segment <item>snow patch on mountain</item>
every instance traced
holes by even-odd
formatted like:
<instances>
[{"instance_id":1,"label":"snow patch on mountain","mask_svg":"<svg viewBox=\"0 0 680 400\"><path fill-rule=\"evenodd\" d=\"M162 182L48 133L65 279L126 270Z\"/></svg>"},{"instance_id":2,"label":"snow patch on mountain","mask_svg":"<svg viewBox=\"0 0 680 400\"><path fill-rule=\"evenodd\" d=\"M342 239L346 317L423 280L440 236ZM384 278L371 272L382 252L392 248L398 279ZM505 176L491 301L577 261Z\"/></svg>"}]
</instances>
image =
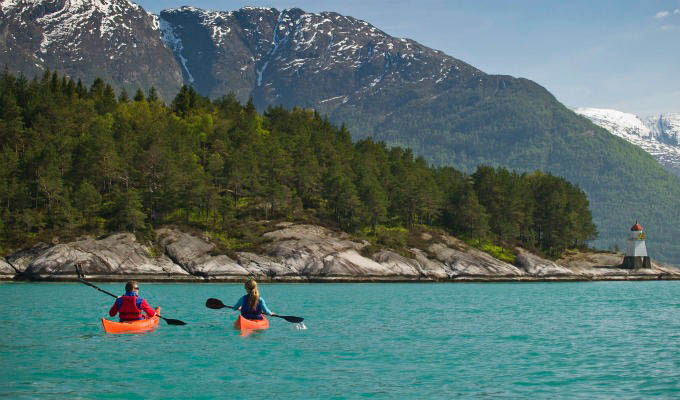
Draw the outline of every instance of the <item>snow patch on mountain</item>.
<instances>
[{"instance_id":1,"label":"snow patch on mountain","mask_svg":"<svg viewBox=\"0 0 680 400\"><path fill-rule=\"evenodd\" d=\"M233 17L233 12L223 11L204 10L188 6L182 6L184 7L174 9L166 10L170 12L174 10L185 11L189 11L197 15L202 25L206 27L210 30L212 40L217 44L220 45L224 43L224 41L231 32L230 24Z\"/></svg>"},{"instance_id":2,"label":"snow patch on mountain","mask_svg":"<svg viewBox=\"0 0 680 400\"><path fill-rule=\"evenodd\" d=\"M584 108L576 108L575 112L586 117L598 125L608 130L618 136L631 135L647 138L652 137L652 131L638 116L616 110L610 109Z\"/></svg>"},{"instance_id":3,"label":"snow patch on mountain","mask_svg":"<svg viewBox=\"0 0 680 400\"><path fill-rule=\"evenodd\" d=\"M175 35L172 25L160 17L157 17L158 22L161 33L161 38L165 44L179 59L180 63L185 71L188 79L191 84L195 81L187 65L188 60L182 55L183 45L182 40Z\"/></svg>"},{"instance_id":4,"label":"snow patch on mountain","mask_svg":"<svg viewBox=\"0 0 680 400\"><path fill-rule=\"evenodd\" d=\"M674 114L662 115L657 118L641 118L633 114L610 109L584 108L575 108L575 112L589 119L597 125L606 129L613 134L626 140L631 143L636 145L653 156L661 164L670 170L680 175L680 147L677 140L680 135L680 114Z\"/></svg>"},{"instance_id":5,"label":"snow patch on mountain","mask_svg":"<svg viewBox=\"0 0 680 400\"><path fill-rule=\"evenodd\" d=\"M42 2L44 0L3 0L0 4L0 9L5 13L18 8L23 8L36 5Z\"/></svg>"},{"instance_id":6,"label":"snow patch on mountain","mask_svg":"<svg viewBox=\"0 0 680 400\"><path fill-rule=\"evenodd\" d=\"M659 139L669 144L680 145L680 113L670 113L668 114L663 114L658 117L647 118L645 121Z\"/></svg>"}]
</instances>

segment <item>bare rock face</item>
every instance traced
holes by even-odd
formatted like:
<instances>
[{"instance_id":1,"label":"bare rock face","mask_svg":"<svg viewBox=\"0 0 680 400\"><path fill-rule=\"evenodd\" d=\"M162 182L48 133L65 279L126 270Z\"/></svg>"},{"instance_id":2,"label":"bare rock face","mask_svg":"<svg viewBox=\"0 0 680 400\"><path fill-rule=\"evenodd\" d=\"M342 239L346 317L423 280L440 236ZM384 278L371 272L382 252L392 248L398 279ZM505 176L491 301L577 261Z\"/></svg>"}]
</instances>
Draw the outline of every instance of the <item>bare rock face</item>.
<instances>
[{"instance_id":1,"label":"bare rock face","mask_svg":"<svg viewBox=\"0 0 680 400\"><path fill-rule=\"evenodd\" d=\"M342 277L382 277L395 275L389 269L369 258L362 256L358 251L368 244L349 240L346 234L338 234L322 227L310 225L286 225L282 229L267 233L263 236L273 241L265 247L265 253L280 264L300 275L308 277L325 277L329 276Z\"/></svg>"},{"instance_id":2,"label":"bare rock face","mask_svg":"<svg viewBox=\"0 0 680 400\"><path fill-rule=\"evenodd\" d=\"M43 243L0 260L0 279L10 279L18 273L17 277L40 280L76 279L75 265L80 265L87 278L117 280L133 278L155 280L242 280L247 277L287 281L326 280L469 280L492 281L502 280L643 279L680 279L680 268L653 262L651 269L630 270L618 268L624 255L618 253L573 251L556 261L547 260L518 247L515 266L474 248L451 236L438 234L424 234L421 238L425 243L418 248L411 248L405 255L385 248L367 257L361 251L370 243L353 239L347 234L312 225L281 223L276 230L263 235L269 241L256 252L237 252L234 258L217 253L215 245L207 238L168 228L158 229L156 247L148 247L139 243L131 233L114 234L102 239L88 238L69 243L49 246Z\"/></svg>"},{"instance_id":3,"label":"bare rock face","mask_svg":"<svg viewBox=\"0 0 680 400\"><path fill-rule=\"evenodd\" d=\"M516 262L526 273L537 277L554 276L561 276L576 275L573 271L552 261L541 258L521 248L516 248L517 254Z\"/></svg>"},{"instance_id":4,"label":"bare rock face","mask_svg":"<svg viewBox=\"0 0 680 400\"><path fill-rule=\"evenodd\" d=\"M427 253L425 251L418 249L411 249L411 252L415 255L415 259L423 270L423 274L434 279L445 279L452 278L454 275L450 268L440 261L436 259L429 258Z\"/></svg>"},{"instance_id":5,"label":"bare rock face","mask_svg":"<svg viewBox=\"0 0 680 400\"><path fill-rule=\"evenodd\" d=\"M452 277L457 276L476 276L515 277L525 275L522 271L515 266L497 259L479 250L469 247L463 242L455 238L448 236L444 236L444 243L435 243L429 246L428 251L433 254L435 259L445 265Z\"/></svg>"},{"instance_id":6,"label":"bare rock face","mask_svg":"<svg viewBox=\"0 0 680 400\"><path fill-rule=\"evenodd\" d=\"M16 274L16 270L3 258L0 258L0 279L9 279L13 278Z\"/></svg>"},{"instance_id":7,"label":"bare rock face","mask_svg":"<svg viewBox=\"0 0 680 400\"><path fill-rule=\"evenodd\" d=\"M263 255L256 254L249 252L240 252L238 255L238 260L245 272L243 275L266 276L271 278L282 277L289 277L298 276L299 272L288 265L281 264L279 260Z\"/></svg>"},{"instance_id":8,"label":"bare rock face","mask_svg":"<svg viewBox=\"0 0 680 400\"><path fill-rule=\"evenodd\" d=\"M413 278L426 277L432 277L427 269L422 267L419 261L409 258L388 250L383 250L376 253L371 258L388 270L395 276L401 276Z\"/></svg>"},{"instance_id":9,"label":"bare rock face","mask_svg":"<svg viewBox=\"0 0 680 400\"><path fill-rule=\"evenodd\" d=\"M164 228L157 230L158 241L163 248L168 257L182 269L190 274L204 277L211 276L242 276L249 275L249 272L231 258L225 255L211 255L215 245L205 240L177 230Z\"/></svg>"},{"instance_id":10,"label":"bare rock face","mask_svg":"<svg viewBox=\"0 0 680 400\"><path fill-rule=\"evenodd\" d=\"M40 242L30 248L21 250L7 257L6 261L11 264L14 269L19 273L23 273L28 267L32 260L50 248L50 245Z\"/></svg>"},{"instance_id":11,"label":"bare rock face","mask_svg":"<svg viewBox=\"0 0 680 400\"><path fill-rule=\"evenodd\" d=\"M391 276L390 271L371 259L363 256L353 249L349 249L340 252L327 254L321 258L320 262L315 262L307 264L302 272L306 275L313 276L345 276L349 277L354 276L374 277L379 276Z\"/></svg>"},{"instance_id":12,"label":"bare rock face","mask_svg":"<svg viewBox=\"0 0 680 400\"><path fill-rule=\"evenodd\" d=\"M163 255L153 258L151 250L137 242L135 236L129 233L121 233L112 235L100 240L90 239L54 246L46 250L33 259L23 273L24 276L36 279L49 279L72 278L76 277L75 266L80 265L86 276L102 278L126 276L151 277L172 279L188 276L188 273L175 264L167 257Z\"/></svg>"}]
</instances>

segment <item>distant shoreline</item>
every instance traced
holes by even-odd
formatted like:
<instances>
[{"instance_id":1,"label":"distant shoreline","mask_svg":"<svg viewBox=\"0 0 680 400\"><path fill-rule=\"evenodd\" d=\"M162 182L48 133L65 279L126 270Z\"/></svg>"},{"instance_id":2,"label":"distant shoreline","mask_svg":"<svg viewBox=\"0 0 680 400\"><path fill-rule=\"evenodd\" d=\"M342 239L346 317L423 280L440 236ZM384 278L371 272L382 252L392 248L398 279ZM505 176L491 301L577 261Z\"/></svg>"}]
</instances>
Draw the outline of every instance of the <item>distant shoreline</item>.
<instances>
[{"instance_id":1,"label":"distant shoreline","mask_svg":"<svg viewBox=\"0 0 680 400\"><path fill-rule=\"evenodd\" d=\"M254 276L255 279L262 283L288 283L292 284L307 283L496 283L559 282L588 282L611 281L680 281L680 276L671 274L651 275L640 274L642 275L620 275L589 277L577 276L532 277L528 276L516 277L494 277L470 276L450 278L434 279L426 278L420 279L393 277L315 277L311 278L297 277L291 277L271 278ZM251 277L213 277L207 278L193 277L157 277L130 275L124 276L93 276L85 278L92 282L114 283L125 282L132 279L142 282L154 283L241 283ZM43 278L19 279L0 277L0 282L35 283L55 283L78 282L77 277L60 277L51 276Z\"/></svg>"},{"instance_id":2,"label":"distant shoreline","mask_svg":"<svg viewBox=\"0 0 680 400\"><path fill-rule=\"evenodd\" d=\"M76 266L87 279L98 282L122 282L131 279L148 282L188 282L201 283L242 282L251 276L262 282L295 283L461 282L547 282L604 281L680 280L680 268L652 261L649 268L630 269L620 267L625 255L619 253L570 250L557 260L546 259L521 248L514 248L514 261L500 260L449 235L422 233L418 238L423 243L401 252L387 248L366 250L370 243L316 225L282 223L262 235L263 246L255 252L242 251L226 254L202 235L193 235L174 228L161 228L156 233L157 240L154 244L140 243L132 233L117 233L101 238L83 238L77 241L52 245L38 244L0 259L0 279L5 280L54 282L77 281Z\"/></svg>"}]
</instances>

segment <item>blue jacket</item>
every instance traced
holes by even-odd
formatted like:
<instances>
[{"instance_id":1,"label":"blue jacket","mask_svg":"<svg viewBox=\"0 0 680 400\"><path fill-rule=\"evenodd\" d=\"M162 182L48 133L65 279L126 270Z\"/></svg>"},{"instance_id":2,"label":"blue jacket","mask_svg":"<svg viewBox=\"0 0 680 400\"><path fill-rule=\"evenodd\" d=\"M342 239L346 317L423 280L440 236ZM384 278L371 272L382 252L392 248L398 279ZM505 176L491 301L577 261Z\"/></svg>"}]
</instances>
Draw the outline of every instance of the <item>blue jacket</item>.
<instances>
[{"instance_id":1,"label":"blue jacket","mask_svg":"<svg viewBox=\"0 0 680 400\"><path fill-rule=\"evenodd\" d=\"M254 319L262 319L262 313L268 314L272 314L271 310L269 310L264 299L260 297L257 305L255 310L249 309L249 295L243 295L237 302L233 307L236 309L241 308L241 314L244 318L253 320Z\"/></svg>"}]
</instances>

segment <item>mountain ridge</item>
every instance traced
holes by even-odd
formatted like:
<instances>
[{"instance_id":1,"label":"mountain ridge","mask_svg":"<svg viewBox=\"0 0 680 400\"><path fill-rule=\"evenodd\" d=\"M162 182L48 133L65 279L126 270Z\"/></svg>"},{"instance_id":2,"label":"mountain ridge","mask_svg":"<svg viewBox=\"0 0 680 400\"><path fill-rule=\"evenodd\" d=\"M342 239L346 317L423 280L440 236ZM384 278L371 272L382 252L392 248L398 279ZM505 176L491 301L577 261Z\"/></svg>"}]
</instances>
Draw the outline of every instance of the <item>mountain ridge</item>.
<instances>
[{"instance_id":1,"label":"mountain ridge","mask_svg":"<svg viewBox=\"0 0 680 400\"><path fill-rule=\"evenodd\" d=\"M480 164L502 166L520 171L544 170L564 177L580 185L589 196L601 236L595 244L601 247L623 246L630 220L639 219L649 225L649 234L658 240L659 257L667 260L680 258L680 249L671 239L680 233L676 199L680 197L680 180L664 171L651 156L573 113L540 85L527 79L487 74L464 62L408 39L393 38L367 22L333 13L307 13L298 9L245 8L229 12L207 11L185 7L161 12L157 19L151 17L146 24L166 53L163 57L141 56L135 60L153 59L157 76L179 76L178 83L166 84L163 93L166 99L172 85L190 83L202 94L217 97L233 92L241 102L251 98L260 110L273 106L314 108L334 122L345 124L355 139L373 137L392 145L407 146L436 165L451 165L468 173ZM102 70L111 69L106 58L100 58ZM0 47L1 60L7 62L7 52ZM640 194L638 199L630 199L629 192ZM46 5L63 3L45 0ZM649 207L640 209L641 200ZM56 63L54 69L64 70Z\"/></svg>"},{"instance_id":2,"label":"mountain ridge","mask_svg":"<svg viewBox=\"0 0 680 400\"><path fill-rule=\"evenodd\" d=\"M98 77L115 82L117 86L132 92L140 87L147 88L154 85L165 98L174 95L182 84L182 77L171 51L166 48L160 38L157 18L135 3L125 0L4 0L0 5L0 30L8 32L0 41L0 59L10 70L20 72L29 77L42 74L46 70L58 70L89 83Z\"/></svg>"}]
</instances>

